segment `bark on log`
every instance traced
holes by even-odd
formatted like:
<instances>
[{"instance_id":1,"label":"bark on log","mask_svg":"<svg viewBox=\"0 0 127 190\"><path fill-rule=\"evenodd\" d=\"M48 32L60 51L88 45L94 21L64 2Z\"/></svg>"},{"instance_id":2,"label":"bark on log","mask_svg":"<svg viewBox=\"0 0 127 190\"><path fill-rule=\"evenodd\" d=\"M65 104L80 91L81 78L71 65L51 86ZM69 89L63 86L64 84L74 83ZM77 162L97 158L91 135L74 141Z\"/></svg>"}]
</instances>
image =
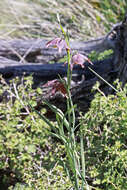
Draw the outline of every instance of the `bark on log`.
<instances>
[{"instance_id":1,"label":"bark on log","mask_svg":"<svg viewBox=\"0 0 127 190\"><path fill-rule=\"evenodd\" d=\"M4 57L1 57L0 55L0 73L4 75L7 78L15 76L20 76L24 73L27 75L33 74L34 77L39 78L40 78L40 82L50 80L56 78L60 75L61 77L65 77L67 73L67 64L65 67L64 63L49 64L33 63L25 63L27 64L20 63L16 61L13 61ZM112 59L104 59L106 60L99 61L95 61L91 67L99 74L103 74L104 70L107 74L108 73L112 71ZM80 79L83 74L87 80L95 76L88 70L88 66L91 65L87 62L85 62L84 65L85 65L85 69L83 69L79 66L74 66L72 74L73 79L78 80L76 81L81 80L77 78L79 77Z\"/></svg>"},{"instance_id":2,"label":"bark on log","mask_svg":"<svg viewBox=\"0 0 127 190\"><path fill-rule=\"evenodd\" d=\"M59 74L65 74L65 70L64 67L61 67L61 64L45 65L43 64L53 61L57 62L57 60L65 55L66 52L64 50L60 55L57 50L52 48L46 48L46 40L38 39L37 40L33 39L29 39L25 40L21 39L15 39L11 40L0 40L0 73L3 73L7 77L15 75L20 75L25 72L28 74L35 73L33 74L43 78L47 77L47 80L55 77ZM101 38L100 38L86 42L72 42L70 43L72 51L77 51L83 54L87 54L94 50L94 51L98 52L103 51L107 49L113 49L115 48L115 44L116 42L112 36L112 30L109 34ZM108 69L106 65L106 60L105 62L104 69L102 64L97 66L101 67L101 70ZM84 73L84 71L81 72L80 68L73 72L75 73ZM49 71L51 71L52 70L51 74ZM85 73L87 76L86 72Z\"/></svg>"},{"instance_id":3,"label":"bark on log","mask_svg":"<svg viewBox=\"0 0 127 190\"><path fill-rule=\"evenodd\" d=\"M46 46L47 40L39 39L25 39L27 40L19 39L14 39L12 40L0 40L0 56L5 57L12 60L19 61L20 63L33 62L37 63L39 62L43 63L47 63L50 61L57 61L57 60L67 54L66 53L64 50L60 55L57 50L58 49L50 48L46 48ZM115 41L111 39L110 32L108 35L103 37L85 42L70 42L70 46L73 52L74 51L78 51L78 52L83 54L87 54L94 50L95 51L99 52L103 51L107 49L111 49L115 47Z\"/></svg>"},{"instance_id":4,"label":"bark on log","mask_svg":"<svg viewBox=\"0 0 127 190\"><path fill-rule=\"evenodd\" d=\"M64 51L59 55L56 49L49 48L45 48L46 40L39 39L37 40L33 39L31 40L16 39L8 41L4 40L0 40L0 72L5 76L3 77L9 78L24 73L29 74L33 73L36 83L46 81L57 78L59 74L63 77L66 77L67 67L64 67L62 63L52 64L44 64L50 61L56 61L65 55ZM94 70L108 81L111 83L118 77L122 80L123 84L126 82L127 78L126 70L127 70L126 62L127 58L127 18L125 17L124 21L115 26L107 35L101 38L93 40L86 42L71 42L71 49L75 51L76 50L83 54L87 54L94 50L98 52L103 51L107 49L114 49L114 55L111 59L105 60L99 62L95 62L92 68ZM72 94L74 102L80 106L81 110L86 110L89 106L89 104L92 99L94 95L91 91L92 87L98 79L88 68L89 64L85 62L85 69L78 67L74 67L73 73L72 90ZM53 97L48 96L44 93L44 98L48 98L52 102L57 105L61 105L62 110L64 107L65 98L64 98L58 94ZM103 81L99 80L101 84L101 87L105 93L109 93L111 90ZM85 80L83 78L85 75Z\"/></svg>"}]
</instances>

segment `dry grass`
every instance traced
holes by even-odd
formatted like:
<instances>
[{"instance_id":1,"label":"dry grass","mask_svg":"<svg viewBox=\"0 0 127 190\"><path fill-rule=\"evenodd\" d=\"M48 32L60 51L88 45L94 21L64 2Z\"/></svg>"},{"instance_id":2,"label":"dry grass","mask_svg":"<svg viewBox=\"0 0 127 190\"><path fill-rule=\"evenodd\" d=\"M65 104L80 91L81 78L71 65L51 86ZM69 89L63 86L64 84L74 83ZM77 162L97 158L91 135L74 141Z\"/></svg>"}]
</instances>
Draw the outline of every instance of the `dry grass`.
<instances>
[{"instance_id":1,"label":"dry grass","mask_svg":"<svg viewBox=\"0 0 127 190\"><path fill-rule=\"evenodd\" d=\"M57 21L56 14L59 13L61 17L62 24L69 34L71 39L85 40L94 37L100 36L105 34L107 29L111 28L112 23L117 21L124 13L127 6L125 0L119 0L113 1L107 0L101 1L103 0L67 0L69 1L61 0L0 0L0 38L18 37L23 38L28 37L32 37L39 38L37 37L46 38L50 38L60 34L59 27Z\"/></svg>"},{"instance_id":2,"label":"dry grass","mask_svg":"<svg viewBox=\"0 0 127 190\"><path fill-rule=\"evenodd\" d=\"M60 34L59 28L56 17L56 13L60 13L62 23L66 30L68 30L69 34L72 39L86 39L102 35L105 33L104 24L107 22L104 16L96 9L94 9L94 4L92 7L91 1L85 0L76 1L72 0L64 1L66 0L19 0L0 0L0 34L1 38L12 37L42 37L49 38ZM97 17L100 18L100 21L97 21Z\"/></svg>"}]
</instances>

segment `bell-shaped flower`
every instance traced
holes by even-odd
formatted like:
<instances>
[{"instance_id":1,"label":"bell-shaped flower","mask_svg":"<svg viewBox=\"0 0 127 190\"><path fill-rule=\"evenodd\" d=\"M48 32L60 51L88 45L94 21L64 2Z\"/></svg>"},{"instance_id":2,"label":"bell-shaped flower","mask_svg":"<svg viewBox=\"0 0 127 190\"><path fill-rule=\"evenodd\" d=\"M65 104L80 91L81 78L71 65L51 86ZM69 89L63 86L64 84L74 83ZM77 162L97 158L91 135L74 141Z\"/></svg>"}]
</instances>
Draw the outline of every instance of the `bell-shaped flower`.
<instances>
[{"instance_id":1,"label":"bell-shaped flower","mask_svg":"<svg viewBox=\"0 0 127 190\"><path fill-rule=\"evenodd\" d=\"M86 61L93 65L93 64L88 57L79 53L75 54L72 58L71 65L71 70L72 70L74 65L80 65L83 69L84 67L84 62Z\"/></svg>"},{"instance_id":2,"label":"bell-shaped flower","mask_svg":"<svg viewBox=\"0 0 127 190\"><path fill-rule=\"evenodd\" d=\"M67 91L63 83L60 81L56 79L51 81L50 81L45 84L44 87L51 87L51 89L49 93L51 93L52 96L55 95L56 92L60 92L64 97L67 97Z\"/></svg>"},{"instance_id":3,"label":"bell-shaped flower","mask_svg":"<svg viewBox=\"0 0 127 190\"><path fill-rule=\"evenodd\" d=\"M64 42L66 41L60 38L56 38L52 40L48 42L47 41L46 47L48 48L49 47L58 48L59 53L61 53L62 49L66 49L66 51L70 50L70 48L68 47L66 42Z\"/></svg>"}]
</instances>

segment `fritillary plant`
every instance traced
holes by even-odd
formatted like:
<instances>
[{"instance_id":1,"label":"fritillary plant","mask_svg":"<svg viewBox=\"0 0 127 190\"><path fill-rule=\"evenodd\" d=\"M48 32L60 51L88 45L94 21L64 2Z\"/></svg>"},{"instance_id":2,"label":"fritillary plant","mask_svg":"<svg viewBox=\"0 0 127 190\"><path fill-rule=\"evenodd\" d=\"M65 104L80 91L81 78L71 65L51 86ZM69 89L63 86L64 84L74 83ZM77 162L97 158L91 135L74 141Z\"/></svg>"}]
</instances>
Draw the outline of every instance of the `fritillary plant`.
<instances>
[{"instance_id":1,"label":"fritillary plant","mask_svg":"<svg viewBox=\"0 0 127 190\"><path fill-rule=\"evenodd\" d=\"M87 183L85 175L85 159L84 152L83 137L81 134L80 139L81 145L81 149L80 154L77 148L77 146L75 134L75 130L77 127L75 123L75 106L72 101L71 94L71 90L70 92L71 86L72 72L74 65L80 65L84 70L84 62L87 61L91 64L93 63L85 56L79 53L77 53L73 55L71 49L70 50L69 40L60 22L59 17L58 19L61 30L63 34L64 38L56 38L50 41L46 44L46 48L57 48L59 53L61 53L63 49L65 49L67 53L67 61L68 62L63 65L68 64L67 75L67 82L63 79L56 79L48 82L43 86L46 87L50 87L50 89L48 93L52 96L53 96L58 92L59 92L66 98L67 106L67 112L63 114L62 110L59 109L55 106L50 104L49 102L45 101L44 102L56 115L56 120L57 124L56 126L49 121L45 116L40 114L38 111L34 110L51 128L53 132L49 133L52 135L56 137L62 141L65 147L66 156L66 160L61 160L61 165L62 163L64 169L72 183L72 186L77 190L82 189L90 190L90 186Z\"/></svg>"},{"instance_id":2,"label":"fritillary plant","mask_svg":"<svg viewBox=\"0 0 127 190\"><path fill-rule=\"evenodd\" d=\"M62 78L49 81L43 86L47 87L51 87L48 93L52 96L54 96L57 92L61 93L66 100L67 105L67 109L66 113L63 113L63 111L59 109L55 106L50 104L49 102L45 101L43 102L55 113L56 117L56 125L51 122L43 115L42 115L31 107L51 128L54 132L50 132L50 134L56 137L62 141L65 147L66 159L61 158L61 162L65 171L67 174L72 183L73 188L77 190L85 190L83 189L89 190L92 188L88 184L86 180L85 165L85 157L84 153L83 136L81 133L80 138L80 145L81 151L79 152L76 141L75 130L77 128L75 120L75 105L73 105L73 102L71 96L71 83L73 67L76 65L78 65L82 67L82 69L85 69L84 62L89 62L92 66L93 64L88 57L79 53L75 53L73 54L69 44L69 40L67 35L64 30L60 22L59 16L58 15L58 20L63 36L62 38L58 38L58 37L50 41L46 44L46 48L57 48L59 53L61 53L63 49L66 50L67 56L67 63L63 63L65 64L63 65L68 64L67 71L67 80L62 79ZM106 81L99 75L90 67L88 67L94 74L106 83L112 88L116 91L117 91L113 86Z\"/></svg>"}]
</instances>

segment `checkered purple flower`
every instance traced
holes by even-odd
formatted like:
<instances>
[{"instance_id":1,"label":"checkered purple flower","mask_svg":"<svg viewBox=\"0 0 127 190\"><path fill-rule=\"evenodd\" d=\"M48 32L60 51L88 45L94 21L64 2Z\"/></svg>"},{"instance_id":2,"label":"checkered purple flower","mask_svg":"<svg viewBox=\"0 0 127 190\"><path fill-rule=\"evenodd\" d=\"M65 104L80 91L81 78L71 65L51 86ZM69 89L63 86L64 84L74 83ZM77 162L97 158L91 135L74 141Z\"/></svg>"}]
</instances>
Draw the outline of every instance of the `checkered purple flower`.
<instances>
[{"instance_id":1,"label":"checkered purple flower","mask_svg":"<svg viewBox=\"0 0 127 190\"><path fill-rule=\"evenodd\" d=\"M44 85L42 86L46 87L50 87L51 89L49 92L53 97L57 91L58 92L62 93L63 96L67 98L67 91L63 83L60 81L56 79L55 80L49 81Z\"/></svg>"},{"instance_id":2,"label":"checkered purple flower","mask_svg":"<svg viewBox=\"0 0 127 190\"><path fill-rule=\"evenodd\" d=\"M71 70L72 70L74 65L80 65L83 69L84 67L84 62L87 61L91 64L93 65L93 64L88 57L79 53L75 54L72 58L71 65Z\"/></svg>"},{"instance_id":3,"label":"checkered purple flower","mask_svg":"<svg viewBox=\"0 0 127 190\"><path fill-rule=\"evenodd\" d=\"M52 40L48 42L47 41L46 47L48 48L49 47L58 48L59 53L61 53L62 49L66 49L66 51L70 50L70 48L68 47L66 42L64 42L66 41L60 38L56 38Z\"/></svg>"}]
</instances>

